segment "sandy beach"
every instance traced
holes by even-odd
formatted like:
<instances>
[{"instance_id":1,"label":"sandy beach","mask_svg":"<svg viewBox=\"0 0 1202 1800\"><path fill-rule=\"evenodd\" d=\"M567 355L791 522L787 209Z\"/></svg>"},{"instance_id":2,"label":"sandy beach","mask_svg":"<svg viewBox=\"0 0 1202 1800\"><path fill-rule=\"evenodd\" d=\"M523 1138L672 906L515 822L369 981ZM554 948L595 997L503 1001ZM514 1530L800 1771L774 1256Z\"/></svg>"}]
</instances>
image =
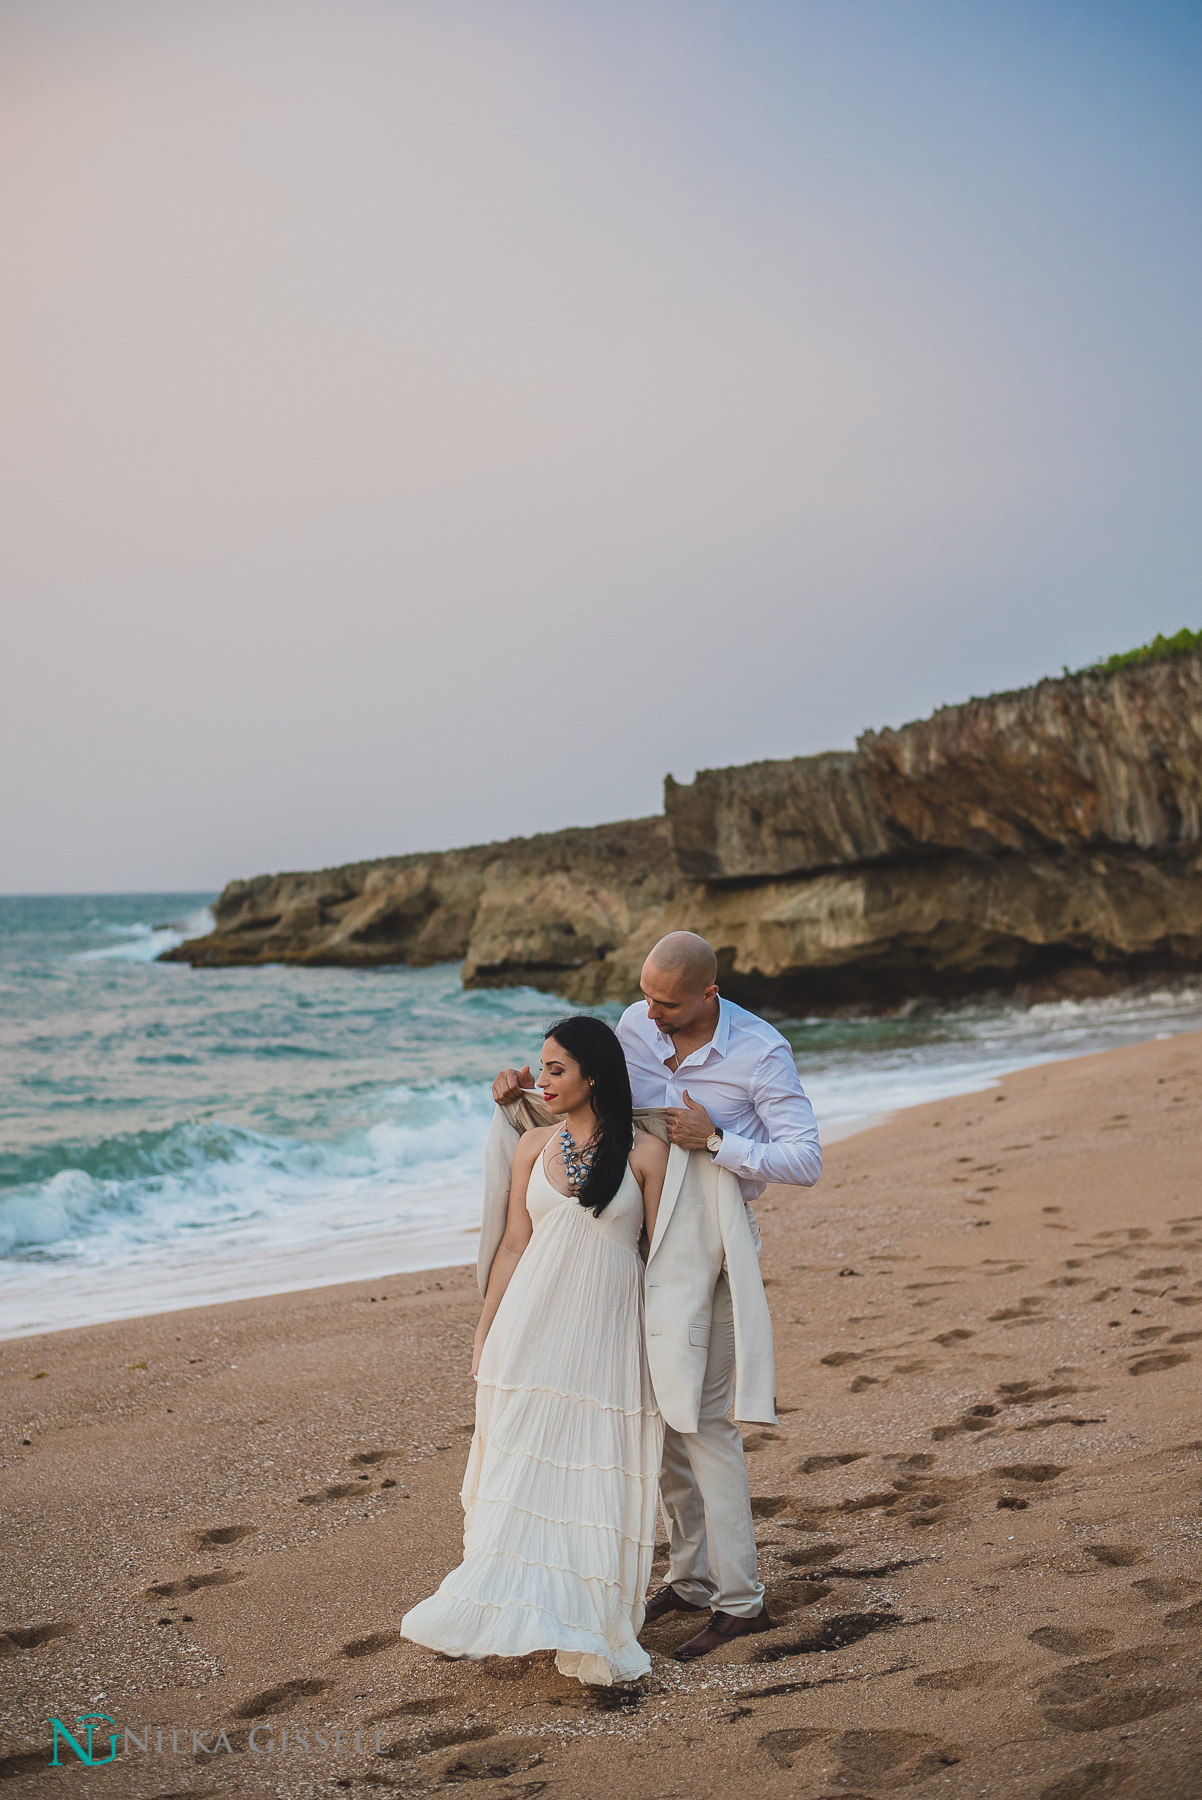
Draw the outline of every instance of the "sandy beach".
<instances>
[{"instance_id":1,"label":"sandy beach","mask_svg":"<svg viewBox=\"0 0 1202 1800\"><path fill-rule=\"evenodd\" d=\"M692 1627L671 1617L647 1635L655 1669L634 1692L583 1690L540 1656L518 1662L449 1663L397 1638L399 1616L459 1559L458 1491L472 1420L470 1344L477 1306L474 1271L458 1268L293 1292L0 1343L6 1538L0 1653L4 1692L3 1793L143 1797L421 1793L470 1781L481 1796L752 1795L879 1800L898 1791L1022 1800L1195 1799L1202 1788L1202 1427L1196 1404L1202 1318L1202 1039L1194 1034L1019 1072L989 1091L920 1107L832 1146L816 1191L770 1190L759 1207L777 1346L780 1426L745 1432L774 1630L686 1668L669 1655ZM49 1770L54 1717L82 1738L84 1713L109 1715L125 1748L113 1767L83 1767L66 1743Z\"/></svg>"}]
</instances>

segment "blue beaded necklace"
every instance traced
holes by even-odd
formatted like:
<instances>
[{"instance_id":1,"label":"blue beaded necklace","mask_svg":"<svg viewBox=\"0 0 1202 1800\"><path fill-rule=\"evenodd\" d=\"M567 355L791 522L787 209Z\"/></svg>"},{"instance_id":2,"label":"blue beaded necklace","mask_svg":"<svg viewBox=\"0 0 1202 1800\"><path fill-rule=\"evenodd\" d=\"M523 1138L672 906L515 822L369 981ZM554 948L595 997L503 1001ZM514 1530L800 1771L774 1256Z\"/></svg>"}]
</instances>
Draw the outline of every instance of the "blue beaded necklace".
<instances>
[{"instance_id":1,"label":"blue beaded necklace","mask_svg":"<svg viewBox=\"0 0 1202 1800\"><path fill-rule=\"evenodd\" d=\"M565 1122L559 1135L565 1170L570 1190L578 1193L584 1185L595 1159L597 1147L593 1137L578 1151Z\"/></svg>"}]
</instances>

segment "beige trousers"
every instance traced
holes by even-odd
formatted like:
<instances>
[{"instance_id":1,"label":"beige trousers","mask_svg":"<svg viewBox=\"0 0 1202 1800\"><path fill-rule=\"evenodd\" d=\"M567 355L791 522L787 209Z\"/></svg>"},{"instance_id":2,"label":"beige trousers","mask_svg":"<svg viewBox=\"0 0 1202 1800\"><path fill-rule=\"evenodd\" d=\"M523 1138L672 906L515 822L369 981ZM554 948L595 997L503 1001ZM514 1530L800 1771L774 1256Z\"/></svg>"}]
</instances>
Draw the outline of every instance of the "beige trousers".
<instances>
[{"instance_id":1,"label":"beige trousers","mask_svg":"<svg viewBox=\"0 0 1202 1800\"><path fill-rule=\"evenodd\" d=\"M666 1426L660 1488L661 1503L667 1523L670 1556L667 1580L682 1600L740 1617L754 1616L761 1610L764 1590L758 1579L756 1545L741 1434L728 1417L733 1398L735 1351L732 1301L725 1273L715 1288L707 1363L696 1432L685 1434Z\"/></svg>"}]
</instances>

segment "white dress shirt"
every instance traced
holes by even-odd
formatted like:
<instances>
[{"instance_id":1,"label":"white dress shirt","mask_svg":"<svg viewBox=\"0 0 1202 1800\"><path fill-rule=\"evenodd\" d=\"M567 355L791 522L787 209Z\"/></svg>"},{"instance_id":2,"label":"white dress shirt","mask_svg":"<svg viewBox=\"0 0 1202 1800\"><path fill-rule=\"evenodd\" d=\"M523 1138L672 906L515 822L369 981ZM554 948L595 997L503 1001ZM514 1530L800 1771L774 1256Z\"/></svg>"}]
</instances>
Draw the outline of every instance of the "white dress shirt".
<instances>
[{"instance_id":1,"label":"white dress shirt","mask_svg":"<svg viewBox=\"0 0 1202 1800\"><path fill-rule=\"evenodd\" d=\"M684 1088L725 1134L713 1161L737 1175L745 1202L755 1200L770 1182L812 1186L822 1171L822 1154L812 1106L803 1090L791 1049L783 1036L760 1017L721 997L719 1019L712 1040L690 1054L674 1072L666 1064L675 1054L674 1042L649 1019L646 1004L640 1000L626 1009L616 1029L628 1064L635 1107L684 1107Z\"/></svg>"}]
</instances>

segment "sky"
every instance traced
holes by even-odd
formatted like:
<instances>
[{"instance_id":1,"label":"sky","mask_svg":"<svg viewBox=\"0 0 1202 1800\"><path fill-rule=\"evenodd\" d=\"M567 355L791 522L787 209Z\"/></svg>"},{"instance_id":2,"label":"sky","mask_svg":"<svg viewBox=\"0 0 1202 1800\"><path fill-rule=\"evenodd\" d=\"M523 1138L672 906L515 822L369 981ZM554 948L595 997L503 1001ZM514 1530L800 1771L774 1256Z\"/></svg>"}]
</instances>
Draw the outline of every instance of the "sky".
<instances>
[{"instance_id":1,"label":"sky","mask_svg":"<svg viewBox=\"0 0 1202 1800\"><path fill-rule=\"evenodd\" d=\"M339 0L4 0L0 29L0 892L193 891L254 875L657 812L665 774L852 745L857 733L1084 663L1202 619L1199 529L1202 8L1158 0Z\"/></svg>"}]
</instances>

